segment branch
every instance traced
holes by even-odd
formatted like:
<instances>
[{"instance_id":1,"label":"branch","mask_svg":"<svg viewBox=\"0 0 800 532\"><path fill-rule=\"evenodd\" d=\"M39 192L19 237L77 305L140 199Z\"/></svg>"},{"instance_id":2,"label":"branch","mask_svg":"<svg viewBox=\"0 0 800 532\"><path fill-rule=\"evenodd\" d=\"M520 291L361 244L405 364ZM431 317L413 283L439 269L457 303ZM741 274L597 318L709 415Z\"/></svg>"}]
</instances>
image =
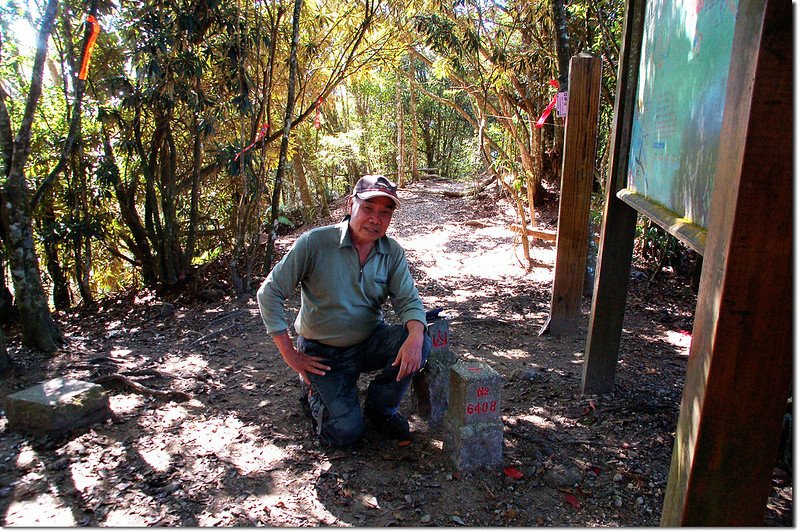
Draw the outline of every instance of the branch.
<instances>
[{"instance_id":1,"label":"branch","mask_svg":"<svg viewBox=\"0 0 800 532\"><path fill-rule=\"evenodd\" d=\"M192 399L191 395L184 392L171 390L167 391L153 389L142 385L118 373L114 373L97 378L92 382L105 386L114 383L120 384L125 388L129 389L134 392L180 402L188 401Z\"/></svg>"},{"instance_id":2,"label":"branch","mask_svg":"<svg viewBox=\"0 0 800 532\"><path fill-rule=\"evenodd\" d=\"M78 78L76 73L75 92L75 100L73 104L73 111L66 140L58 161L47 177L38 188L31 201L31 210L35 210L42 197L52 186L64 170L66 166L68 158L72 152L82 118L82 101L85 90L85 81ZM83 64L84 58L89 51L87 45L91 36L91 27L87 23L85 31L83 45L79 64ZM97 9L96 2L93 2L91 15L96 16ZM75 65L72 65L73 73Z\"/></svg>"},{"instance_id":3,"label":"branch","mask_svg":"<svg viewBox=\"0 0 800 532\"><path fill-rule=\"evenodd\" d=\"M30 153L31 143L32 127L36 109L42 90L44 65L47 53L47 43L53 28L58 4L57 0L49 0L41 20L41 27L38 34L37 47L32 70L30 87L22 120L14 142L10 168L7 175L23 176L24 168Z\"/></svg>"},{"instance_id":4,"label":"branch","mask_svg":"<svg viewBox=\"0 0 800 532\"><path fill-rule=\"evenodd\" d=\"M326 99L341 82L348 77L348 72L353 65L360 45L363 38L370 26L379 5L378 0L364 0L365 15L349 45L344 48L344 52L341 57L347 57L344 61L339 61L327 81L323 89L316 98L312 99L310 104L291 122L289 128L293 129L311 115L316 110L316 102L318 98ZM280 128L270 135L255 143L251 149L258 150L282 137L284 131ZM201 181L217 172L224 166L224 162L218 161L210 164L201 170L200 175Z\"/></svg>"},{"instance_id":5,"label":"branch","mask_svg":"<svg viewBox=\"0 0 800 532\"><path fill-rule=\"evenodd\" d=\"M0 178L5 179L8 175L11 164L13 149L13 134L10 117L6 106L5 101L8 96L4 89L0 85L0 174Z\"/></svg>"}]
</instances>

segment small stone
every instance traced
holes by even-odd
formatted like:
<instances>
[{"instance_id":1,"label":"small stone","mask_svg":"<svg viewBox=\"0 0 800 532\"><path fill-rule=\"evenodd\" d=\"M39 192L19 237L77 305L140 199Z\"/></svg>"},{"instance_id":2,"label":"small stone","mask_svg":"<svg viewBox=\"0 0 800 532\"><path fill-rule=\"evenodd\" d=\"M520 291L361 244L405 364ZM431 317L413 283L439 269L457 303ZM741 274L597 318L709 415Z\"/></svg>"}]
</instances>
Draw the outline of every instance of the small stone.
<instances>
[{"instance_id":1,"label":"small stone","mask_svg":"<svg viewBox=\"0 0 800 532\"><path fill-rule=\"evenodd\" d=\"M200 292L200 298L208 302L214 302L223 299L225 294L222 290L211 288L213 289L207 289Z\"/></svg>"},{"instance_id":2,"label":"small stone","mask_svg":"<svg viewBox=\"0 0 800 532\"><path fill-rule=\"evenodd\" d=\"M421 518L420 521L423 523L429 523L431 520L431 516L427 514Z\"/></svg>"},{"instance_id":3,"label":"small stone","mask_svg":"<svg viewBox=\"0 0 800 532\"><path fill-rule=\"evenodd\" d=\"M614 504L617 508L621 508L623 503L622 499L619 495L615 495L614 498Z\"/></svg>"},{"instance_id":4,"label":"small stone","mask_svg":"<svg viewBox=\"0 0 800 532\"><path fill-rule=\"evenodd\" d=\"M574 468L567 468L561 465L556 465L544 475L544 481L546 485L552 488L564 488L571 487L580 482L582 477L580 471Z\"/></svg>"},{"instance_id":5,"label":"small stone","mask_svg":"<svg viewBox=\"0 0 800 532\"><path fill-rule=\"evenodd\" d=\"M162 305L160 313L160 317L164 318L172 316L174 312L175 308L173 304L166 302L162 304Z\"/></svg>"},{"instance_id":6,"label":"small stone","mask_svg":"<svg viewBox=\"0 0 800 532\"><path fill-rule=\"evenodd\" d=\"M616 473L613 478L613 481L616 482L621 482L623 479L623 475L619 473Z\"/></svg>"}]
</instances>

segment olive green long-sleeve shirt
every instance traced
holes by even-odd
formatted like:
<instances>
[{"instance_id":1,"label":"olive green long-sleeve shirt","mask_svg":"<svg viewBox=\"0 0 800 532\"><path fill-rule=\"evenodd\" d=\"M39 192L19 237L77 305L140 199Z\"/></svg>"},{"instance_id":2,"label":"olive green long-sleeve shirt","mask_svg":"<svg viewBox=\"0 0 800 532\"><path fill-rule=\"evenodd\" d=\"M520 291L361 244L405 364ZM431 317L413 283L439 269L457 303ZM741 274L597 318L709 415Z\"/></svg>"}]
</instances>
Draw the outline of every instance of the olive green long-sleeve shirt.
<instances>
[{"instance_id":1,"label":"olive green long-sleeve shirt","mask_svg":"<svg viewBox=\"0 0 800 532\"><path fill-rule=\"evenodd\" d=\"M347 219L338 224L317 228L302 235L291 249L272 270L258 291L259 308L268 332L272 335L288 330L284 304L299 283L301 288L301 308L294 324L296 332L304 337L335 347L351 346L366 340L383 318L382 306L390 297L395 311L404 325L409 321L416 320L425 324L425 311L410 274L403 248L393 239L385 236L377 241L363 267L359 263L358 254L350 238Z\"/></svg>"}]
</instances>

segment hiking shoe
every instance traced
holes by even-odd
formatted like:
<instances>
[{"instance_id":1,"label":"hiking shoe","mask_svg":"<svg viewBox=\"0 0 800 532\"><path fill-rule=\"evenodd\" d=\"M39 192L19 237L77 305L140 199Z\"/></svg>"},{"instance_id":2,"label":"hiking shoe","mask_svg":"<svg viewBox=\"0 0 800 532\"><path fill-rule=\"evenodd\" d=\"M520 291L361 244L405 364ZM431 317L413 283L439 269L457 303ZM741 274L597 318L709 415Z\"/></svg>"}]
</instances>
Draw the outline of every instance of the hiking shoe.
<instances>
[{"instance_id":1,"label":"hiking shoe","mask_svg":"<svg viewBox=\"0 0 800 532\"><path fill-rule=\"evenodd\" d=\"M408 422L404 416L399 413L391 415L383 415L371 410L366 410L365 413L367 418L375 427L379 431L388 437L392 439L404 441L410 439L410 432Z\"/></svg>"}]
</instances>

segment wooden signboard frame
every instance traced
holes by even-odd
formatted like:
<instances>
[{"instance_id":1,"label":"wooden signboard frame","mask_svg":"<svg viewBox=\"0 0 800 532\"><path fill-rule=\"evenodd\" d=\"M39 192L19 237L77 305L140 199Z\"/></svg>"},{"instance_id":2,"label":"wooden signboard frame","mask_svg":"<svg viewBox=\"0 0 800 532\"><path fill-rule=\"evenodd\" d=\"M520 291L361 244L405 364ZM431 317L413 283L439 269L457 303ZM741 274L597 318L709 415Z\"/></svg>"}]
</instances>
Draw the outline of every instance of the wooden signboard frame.
<instances>
[{"instance_id":1,"label":"wooden signboard frame","mask_svg":"<svg viewBox=\"0 0 800 532\"><path fill-rule=\"evenodd\" d=\"M793 8L787 0L740 0L735 26L716 171L704 252L704 264L669 480L662 515L662 525L728 526L735 525L762 526L772 471L776 458L781 426L792 379L793 270L792 265L793 225ZM606 393L612 390L617 361L630 271L637 211L617 195L626 185L632 118L644 26L645 0L628 0L615 108L612 154L582 384L584 393Z\"/></svg>"}]
</instances>

